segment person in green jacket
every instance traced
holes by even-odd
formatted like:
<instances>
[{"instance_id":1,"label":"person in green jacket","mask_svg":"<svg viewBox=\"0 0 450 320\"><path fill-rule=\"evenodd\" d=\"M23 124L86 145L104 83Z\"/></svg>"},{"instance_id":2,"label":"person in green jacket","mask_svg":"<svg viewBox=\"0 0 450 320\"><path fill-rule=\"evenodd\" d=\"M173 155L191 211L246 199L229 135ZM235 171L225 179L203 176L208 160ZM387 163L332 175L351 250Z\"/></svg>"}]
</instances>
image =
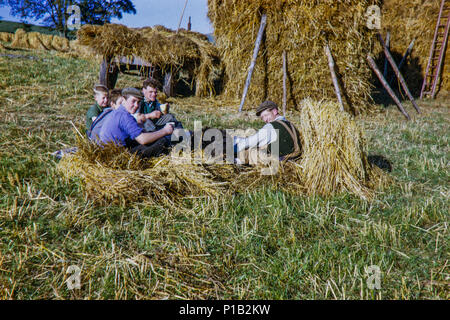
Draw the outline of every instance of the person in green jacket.
<instances>
[{"instance_id":1,"label":"person in green jacket","mask_svg":"<svg viewBox=\"0 0 450 320\"><path fill-rule=\"evenodd\" d=\"M102 112L104 108L108 107L109 97L109 91L106 86L97 84L93 87L95 104L92 105L88 110L86 114L86 130L89 131L93 122L97 117Z\"/></svg>"}]
</instances>

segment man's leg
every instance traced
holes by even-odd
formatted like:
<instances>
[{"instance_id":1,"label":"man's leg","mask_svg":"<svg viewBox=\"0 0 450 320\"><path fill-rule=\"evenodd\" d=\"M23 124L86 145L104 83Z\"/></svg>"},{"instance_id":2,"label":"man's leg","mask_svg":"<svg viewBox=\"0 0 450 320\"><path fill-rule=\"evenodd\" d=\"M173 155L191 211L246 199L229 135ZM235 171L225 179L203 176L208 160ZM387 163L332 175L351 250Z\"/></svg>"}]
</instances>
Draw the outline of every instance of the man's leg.
<instances>
[{"instance_id":1,"label":"man's leg","mask_svg":"<svg viewBox=\"0 0 450 320\"><path fill-rule=\"evenodd\" d=\"M155 157L159 156L163 154L168 154L169 152L168 144L166 139L165 138L161 138L156 141L150 144L144 145L138 145L130 148L130 152L135 153L144 158L148 158Z\"/></svg>"}]
</instances>

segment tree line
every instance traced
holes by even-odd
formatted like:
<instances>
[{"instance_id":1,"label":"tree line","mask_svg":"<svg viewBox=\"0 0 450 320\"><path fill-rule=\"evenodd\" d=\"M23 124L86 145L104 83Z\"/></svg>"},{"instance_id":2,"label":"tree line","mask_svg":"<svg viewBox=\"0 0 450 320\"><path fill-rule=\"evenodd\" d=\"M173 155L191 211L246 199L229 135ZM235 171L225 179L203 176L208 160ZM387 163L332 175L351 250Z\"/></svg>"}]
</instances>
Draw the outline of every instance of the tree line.
<instances>
[{"instance_id":1,"label":"tree line","mask_svg":"<svg viewBox=\"0 0 450 320\"><path fill-rule=\"evenodd\" d=\"M81 24L94 24L101 25L106 23L110 23L112 18L122 19L123 13L129 13L136 14L136 10L134 4L129 0L0 0L0 6L6 6L10 7L10 14L20 18L25 22L29 19L40 20L45 25L54 28L64 36L68 36L68 20L72 13L68 11L70 5L77 5L80 9Z\"/></svg>"}]
</instances>

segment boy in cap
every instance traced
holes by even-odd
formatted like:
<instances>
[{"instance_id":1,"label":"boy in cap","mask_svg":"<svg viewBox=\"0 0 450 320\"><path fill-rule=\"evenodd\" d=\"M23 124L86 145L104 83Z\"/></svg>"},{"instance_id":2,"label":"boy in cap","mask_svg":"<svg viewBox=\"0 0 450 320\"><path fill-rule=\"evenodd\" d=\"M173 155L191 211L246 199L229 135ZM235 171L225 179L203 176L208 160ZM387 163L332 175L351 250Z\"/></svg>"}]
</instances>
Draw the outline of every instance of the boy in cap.
<instances>
[{"instance_id":1,"label":"boy in cap","mask_svg":"<svg viewBox=\"0 0 450 320\"><path fill-rule=\"evenodd\" d=\"M107 143L112 142L126 147L132 152L138 153L141 157L150 157L157 156L167 151L168 143L164 137L173 133L173 126L167 123L162 129L152 132L144 132L137 122L133 115L139 107L139 103L143 98L142 92L135 88L126 88L121 92L124 98L123 102L117 109L113 111L103 125L100 131L99 138L102 143Z\"/></svg>"},{"instance_id":2,"label":"boy in cap","mask_svg":"<svg viewBox=\"0 0 450 320\"><path fill-rule=\"evenodd\" d=\"M256 115L262 119L267 124L255 134L248 137L234 137L234 146L235 154L245 150L257 147L260 148L267 148L270 153L271 147L274 143L277 143L279 147L279 155L280 160L291 159L299 156L301 152L301 145L299 132L285 117L280 115L278 109L278 105L272 101L265 101L256 108Z\"/></svg>"},{"instance_id":3,"label":"boy in cap","mask_svg":"<svg viewBox=\"0 0 450 320\"><path fill-rule=\"evenodd\" d=\"M103 85L99 84L98 84L93 87L94 94L94 99L96 103L91 106L88 110L86 114L86 130L89 131L93 122L103 110L105 108L108 106L108 99L109 91L107 87Z\"/></svg>"}]
</instances>

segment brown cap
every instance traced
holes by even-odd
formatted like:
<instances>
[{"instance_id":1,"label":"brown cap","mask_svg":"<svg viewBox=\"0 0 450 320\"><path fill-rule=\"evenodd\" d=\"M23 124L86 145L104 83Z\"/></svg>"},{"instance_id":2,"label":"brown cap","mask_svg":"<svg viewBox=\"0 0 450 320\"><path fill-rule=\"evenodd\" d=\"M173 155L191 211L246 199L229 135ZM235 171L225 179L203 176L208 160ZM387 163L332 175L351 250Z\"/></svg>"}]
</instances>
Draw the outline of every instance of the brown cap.
<instances>
[{"instance_id":1,"label":"brown cap","mask_svg":"<svg viewBox=\"0 0 450 320\"><path fill-rule=\"evenodd\" d=\"M278 109L278 105L275 102L268 100L266 101L265 101L258 106L256 110L256 116L260 116L261 113L265 110L266 110Z\"/></svg>"},{"instance_id":2,"label":"brown cap","mask_svg":"<svg viewBox=\"0 0 450 320\"><path fill-rule=\"evenodd\" d=\"M122 91L122 96L126 97L127 96L132 96L137 98L141 100L145 97L144 96L141 91L136 88L132 87L127 87L129 88L124 88Z\"/></svg>"}]
</instances>

